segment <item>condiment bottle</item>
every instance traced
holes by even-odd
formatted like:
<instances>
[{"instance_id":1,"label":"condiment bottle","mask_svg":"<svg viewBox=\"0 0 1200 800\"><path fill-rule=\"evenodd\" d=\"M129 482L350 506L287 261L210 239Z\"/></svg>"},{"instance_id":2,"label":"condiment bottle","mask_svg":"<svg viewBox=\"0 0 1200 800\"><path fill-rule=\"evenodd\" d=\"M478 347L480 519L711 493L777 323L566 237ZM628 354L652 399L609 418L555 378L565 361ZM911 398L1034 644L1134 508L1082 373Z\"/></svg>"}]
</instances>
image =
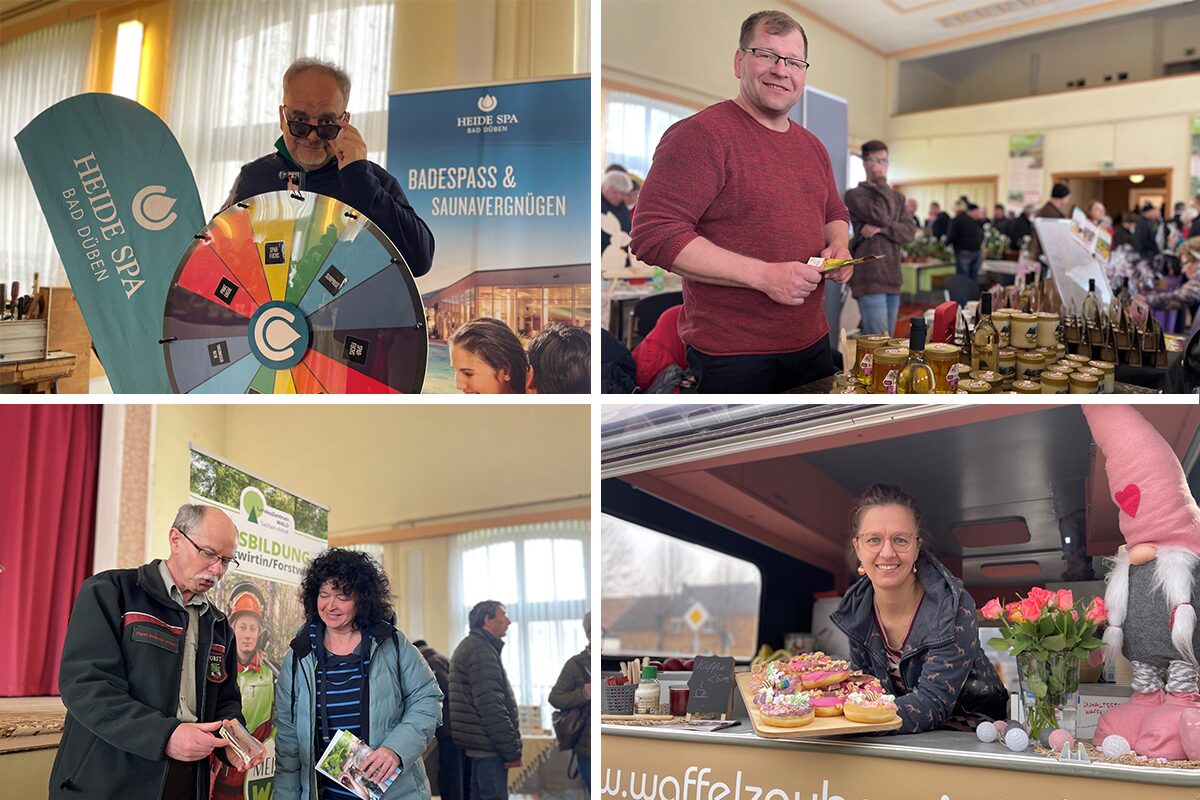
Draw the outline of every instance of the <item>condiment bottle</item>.
<instances>
[{"instance_id":1,"label":"condiment bottle","mask_svg":"<svg viewBox=\"0 0 1200 800\"><path fill-rule=\"evenodd\" d=\"M660 685L657 679L657 668L653 666L644 666L642 672L640 682L637 687L634 698L635 714L657 714L660 706Z\"/></svg>"}]
</instances>

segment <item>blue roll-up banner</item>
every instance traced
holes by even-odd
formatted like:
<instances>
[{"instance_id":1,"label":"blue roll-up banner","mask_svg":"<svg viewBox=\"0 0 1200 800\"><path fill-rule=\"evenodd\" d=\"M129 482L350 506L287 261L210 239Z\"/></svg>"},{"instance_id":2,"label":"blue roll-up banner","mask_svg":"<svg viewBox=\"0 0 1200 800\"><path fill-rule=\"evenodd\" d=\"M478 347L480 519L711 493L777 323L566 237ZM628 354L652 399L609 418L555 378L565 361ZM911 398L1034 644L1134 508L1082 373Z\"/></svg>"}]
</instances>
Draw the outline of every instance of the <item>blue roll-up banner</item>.
<instances>
[{"instance_id":1,"label":"blue roll-up banner","mask_svg":"<svg viewBox=\"0 0 1200 800\"><path fill-rule=\"evenodd\" d=\"M424 392L454 391L445 342L462 323L481 316L499 317L525 340L553 321L584 327L590 324L591 153L590 78L586 76L394 94L389 97L387 169L399 180L412 206L435 234L436 248L432 271L416 280L424 301L431 341Z\"/></svg>"},{"instance_id":2,"label":"blue roll-up banner","mask_svg":"<svg viewBox=\"0 0 1200 800\"><path fill-rule=\"evenodd\" d=\"M174 135L156 115L134 101L108 94L92 93L75 96L49 107L17 134L16 142L96 348L114 392L170 393L160 342L165 298L179 259L206 222L193 174Z\"/></svg>"}]
</instances>

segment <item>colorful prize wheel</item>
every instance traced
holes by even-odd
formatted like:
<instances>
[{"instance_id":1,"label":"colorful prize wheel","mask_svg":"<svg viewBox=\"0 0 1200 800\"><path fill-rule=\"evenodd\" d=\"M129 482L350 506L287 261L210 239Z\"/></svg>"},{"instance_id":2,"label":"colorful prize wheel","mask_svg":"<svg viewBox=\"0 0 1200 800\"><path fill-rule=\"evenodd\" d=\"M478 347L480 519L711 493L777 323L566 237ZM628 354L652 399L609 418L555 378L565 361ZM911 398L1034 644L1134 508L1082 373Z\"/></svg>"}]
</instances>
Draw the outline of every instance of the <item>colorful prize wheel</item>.
<instances>
[{"instance_id":1,"label":"colorful prize wheel","mask_svg":"<svg viewBox=\"0 0 1200 800\"><path fill-rule=\"evenodd\" d=\"M427 338L423 306L410 270L391 241L363 215L335 199L306 191L301 196L282 191L255 196L218 214L185 253L169 287L164 314L163 341L167 370L173 390L182 393L415 393L421 390L427 363Z\"/></svg>"}]
</instances>

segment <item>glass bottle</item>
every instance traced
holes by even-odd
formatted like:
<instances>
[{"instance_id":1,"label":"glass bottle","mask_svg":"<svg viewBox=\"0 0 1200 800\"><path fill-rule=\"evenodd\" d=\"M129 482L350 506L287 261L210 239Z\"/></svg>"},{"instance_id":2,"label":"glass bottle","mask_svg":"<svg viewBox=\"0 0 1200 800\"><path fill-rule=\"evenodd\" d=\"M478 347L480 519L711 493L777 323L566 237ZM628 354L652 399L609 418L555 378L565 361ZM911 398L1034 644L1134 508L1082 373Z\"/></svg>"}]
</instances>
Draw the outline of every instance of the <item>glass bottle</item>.
<instances>
[{"instance_id":1,"label":"glass bottle","mask_svg":"<svg viewBox=\"0 0 1200 800\"><path fill-rule=\"evenodd\" d=\"M932 394L935 388L935 378L933 370L924 355L926 332L926 325L924 317L913 317L911 322L908 359L901 372L899 383L899 393Z\"/></svg>"},{"instance_id":2,"label":"glass bottle","mask_svg":"<svg viewBox=\"0 0 1200 800\"><path fill-rule=\"evenodd\" d=\"M973 333L971 363L973 376L981 371L998 372L998 335L995 327L991 320L992 302L991 292L985 292L981 295L979 318Z\"/></svg>"},{"instance_id":3,"label":"glass bottle","mask_svg":"<svg viewBox=\"0 0 1200 800\"><path fill-rule=\"evenodd\" d=\"M1087 328L1099 328L1101 321L1101 306L1096 291L1096 283L1095 279L1089 279L1089 287L1088 292L1083 301L1083 319L1084 323Z\"/></svg>"}]
</instances>

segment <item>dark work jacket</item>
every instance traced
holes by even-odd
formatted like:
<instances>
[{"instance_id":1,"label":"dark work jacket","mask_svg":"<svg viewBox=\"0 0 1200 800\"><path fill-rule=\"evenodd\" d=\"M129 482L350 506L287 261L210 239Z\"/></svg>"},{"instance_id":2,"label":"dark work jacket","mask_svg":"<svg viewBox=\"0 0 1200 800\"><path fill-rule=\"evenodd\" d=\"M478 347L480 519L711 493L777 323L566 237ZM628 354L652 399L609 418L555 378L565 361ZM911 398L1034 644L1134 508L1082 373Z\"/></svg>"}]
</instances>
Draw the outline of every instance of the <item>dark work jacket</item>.
<instances>
[{"instance_id":1,"label":"dark work jacket","mask_svg":"<svg viewBox=\"0 0 1200 800\"><path fill-rule=\"evenodd\" d=\"M434 674L437 684L443 695L443 703L442 722L436 730L435 734L436 738L451 737L449 701L449 676L450 666L448 658L427 644L416 646Z\"/></svg>"},{"instance_id":2,"label":"dark work jacket","mask_svg":"<svg viewBox=\"0 0 1200 800\"><path fill-rule=\"evenodd\" d=\"M481 628L473 628L456 648L451 658L450 681L450 704L452 739L459 747L467 751L494 753L500 755L506 763L521 760L522 745L519 733L519 717L514 695L501 660L502 641Z\"/></svg>"},{"instance_id":3,"label":"dark work jacket","mask_svg":"<svg viewBox=\"0 0 1200 800\"><path fill-rule=\"evenodd\" d=\"M165 748L176 727L181 667L196 670L196 709L199 722L242 718L237 673L236 646L227 618L211 604L199 618L197 663L181 665L189 615L165 593L157 560L137 569L109 570L85 580L72 610L62 653L59 687L67 712L64 729L51 774L48 796L54 800L85 797L89 800L160 800L168 767ZM208 798L208 759L203 759L197 772L196 798ZM224 760L224 748L214 751Z\"/></svg>"},{"instance_id":4,"label":"dark work jacket","mask_svg":"<svg viewBox=\"0 0 1200 800\"><path fill-rule=\"evenodd\" d=\"M334 198L365 214L393 243L402 255L415 278L424 275L430 271L434 250L434 237L426 224L414 211L397 180L382 167L365 159L350 163L340 170L336 159L317 169L307 172L293 162L281 137L276 143L277 152L243 165L223 209L259 194L288 189L287 176L280 177L280 173L299 172L297 187L301 192L307 190Z\"/></svg>"},{"instance_id":5,"label":"dark work jacket","mask_svg":"<svg viewBox=\"0 0 1200 800\"><path fill-rule=\"evenodd\" d=\"M951 220L950 214L942 210L931 223L930 228L931 235L935 238L939 239L948 233Z\"/></svg>"},{"instance_id":6,"label":"dark work jacket","mask_svg":"<svg viewBox=\"0 0 1200 800\"><path fill-rule=\"evenodd\" d=\"M995 719L1005 718L1008 694L979 643L975 602L959 580L934 559L922 553L917 562L917 577L926 592L900 657L900 673L906 686L913 690L895 699L902 725L897 733L912 733L939 729L950 716L966 713L980 714ZM876 676L890 693L897 693L889 668L883 638L875 617L873 584L864 578L851 587L830 620L849 637L852 667Z\"/></svg>"},{"instance_id":7,"label":"dark work jacket","mask_svg":"<svg viewBox=\"0 0 1200 800\"><path fill-rule=\"evenodd\" d=\"M955 252L977 252L981 250L983 239L982 225L964 212L955 216L951 222L947 236L947 243L954 248Z\"/></svg>"}]
</instances>

